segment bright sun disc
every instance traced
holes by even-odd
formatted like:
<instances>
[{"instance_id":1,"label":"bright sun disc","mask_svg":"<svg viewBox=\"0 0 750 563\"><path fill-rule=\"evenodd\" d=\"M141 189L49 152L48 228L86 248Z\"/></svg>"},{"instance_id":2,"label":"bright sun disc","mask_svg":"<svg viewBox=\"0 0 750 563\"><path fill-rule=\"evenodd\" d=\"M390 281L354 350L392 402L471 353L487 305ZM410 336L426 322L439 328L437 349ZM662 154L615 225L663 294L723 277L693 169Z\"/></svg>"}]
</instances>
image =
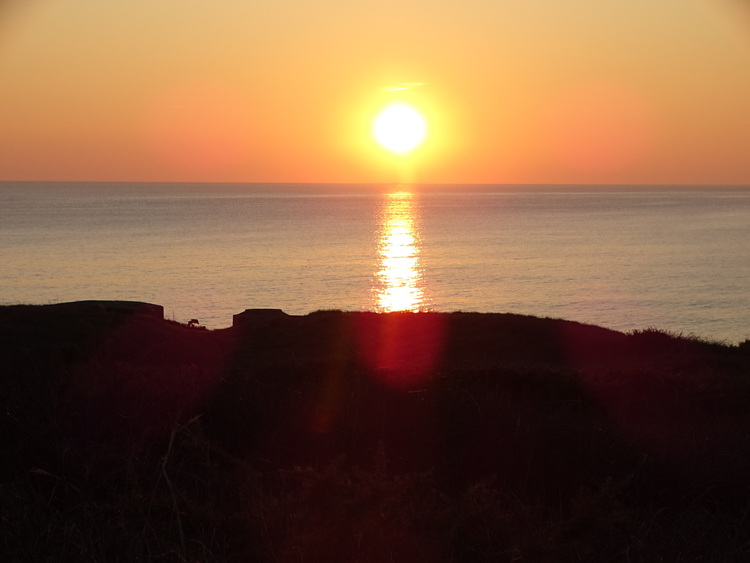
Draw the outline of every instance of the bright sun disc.
<instances>
[{"instance_id":1,"label":"bright sun disc","mask_svg":"<svg viewBox=\"0 0 750 563\"><path fill-rule=\"evenodd\" d=\"M426 126L424 118L414 109L406 105L396 104L388 107L378 114L374 122L374 136L378 143L385 148L396 153L405 153L414 149L424 140L426 132Z\"/></svg>"}]
</instances>

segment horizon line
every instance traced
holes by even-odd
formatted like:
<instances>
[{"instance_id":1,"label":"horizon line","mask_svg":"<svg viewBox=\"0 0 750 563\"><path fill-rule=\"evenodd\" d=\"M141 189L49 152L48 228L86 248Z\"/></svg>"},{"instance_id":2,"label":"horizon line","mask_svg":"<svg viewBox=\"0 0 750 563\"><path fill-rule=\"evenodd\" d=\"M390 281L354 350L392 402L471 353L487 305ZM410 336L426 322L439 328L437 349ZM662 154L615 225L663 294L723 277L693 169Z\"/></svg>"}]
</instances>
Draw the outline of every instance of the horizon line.
<instances>
[{"instance_id":1,"label":"horizon line","mask_svg":"<svg viewBox=\"0 0 750 563\"><path fill-rule=\"evenodd\" d=\"M184 181L176 180L31 180L0 180L0 185L19 184L138 184L165 185L207 185L248 186L259 185L291 187L296 186L345 186L368 187L401 186L430 187L454 187L458 186L473 187L493 186L512 187L584 187L673 188L689 189L694 188L750 188L750 183L628 183L615 182L605 183L585 182L581 183L565 182L412 182L368 182L320 181L309 182L299 181L223 181L213 180L209 181L189 180Z\"/></svg>"}]
</instances>

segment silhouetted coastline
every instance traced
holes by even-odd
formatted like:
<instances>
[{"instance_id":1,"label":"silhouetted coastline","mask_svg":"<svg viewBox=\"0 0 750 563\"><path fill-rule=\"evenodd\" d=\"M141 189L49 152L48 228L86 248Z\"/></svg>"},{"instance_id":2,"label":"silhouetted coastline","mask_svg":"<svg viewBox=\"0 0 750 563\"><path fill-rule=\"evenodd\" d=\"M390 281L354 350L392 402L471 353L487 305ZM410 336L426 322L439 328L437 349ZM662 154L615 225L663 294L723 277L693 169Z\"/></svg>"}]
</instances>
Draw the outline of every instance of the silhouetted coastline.
<instances>
[{"instance_id":1,"label":"silhouetted coastline","mask_svg":"<svg viewBox=\"0 0 750 563\"><path fill-rule=\"evenodd\" d=\"M143 303L92 301L44 306L23 305L0 307L0 338L3 460L0 466L2 561L200 560L217 561L734 561L750 555L747 515L750 508L750 343L734 346L681 337L650 328L626 334L576 322L511 314L318 312L296 317L279 310L250 310L235 316L232 327L213 331L165 320L161 306Z\"/></svg>"}]
</instances>

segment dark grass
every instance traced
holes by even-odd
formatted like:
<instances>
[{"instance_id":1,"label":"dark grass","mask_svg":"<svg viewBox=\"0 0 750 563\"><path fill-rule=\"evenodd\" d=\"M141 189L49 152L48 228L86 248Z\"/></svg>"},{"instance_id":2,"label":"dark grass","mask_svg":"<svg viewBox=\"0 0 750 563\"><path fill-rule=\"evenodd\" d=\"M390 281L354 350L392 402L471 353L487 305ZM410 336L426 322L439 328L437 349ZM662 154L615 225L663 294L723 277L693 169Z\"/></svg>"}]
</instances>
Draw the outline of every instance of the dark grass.
<instances>
[{"instance_id":1,"label":"dark grass","mask_svg":"<svg viewBox=\"0 0 750 563\"><path fill-rule=\"evenodd\" d=\"M627 334L566 321L515 315L464 313L375 314L322 311L301 317L259 315L232 329L206 331L127 310L109 311L91 305L0 307L0 561L256 561L260 562L747 561L750 553L750 349L666 333L652 328Z\"/></svg>"}]
</instances>

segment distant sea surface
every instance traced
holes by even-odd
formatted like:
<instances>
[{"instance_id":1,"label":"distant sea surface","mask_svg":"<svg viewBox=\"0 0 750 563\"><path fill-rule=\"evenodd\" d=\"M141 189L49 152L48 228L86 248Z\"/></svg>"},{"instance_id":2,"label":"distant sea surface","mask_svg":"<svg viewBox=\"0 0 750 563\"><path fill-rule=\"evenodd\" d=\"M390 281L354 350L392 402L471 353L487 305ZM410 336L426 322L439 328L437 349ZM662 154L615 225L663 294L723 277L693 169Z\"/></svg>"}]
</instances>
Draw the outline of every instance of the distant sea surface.
<instances>
[{"instance_id":1,"label":"distant sea surface","mask_svg":"<svg viewBox=\"0 0 750 563\"><path fill-rule=\"evenodd\" d=\"M0 183L0 304L38 304L91 299L144 301L164 305L165 316L183 322L193 319L210 328L230 327L233 315L249 308L280 308L292 315L323 309L509 312L573 320L625 331L650 327L734 343L750 338L750 188L711 187L543 186L373 186L351 185L48 183Z\"/></svg>"}]
</instances>

